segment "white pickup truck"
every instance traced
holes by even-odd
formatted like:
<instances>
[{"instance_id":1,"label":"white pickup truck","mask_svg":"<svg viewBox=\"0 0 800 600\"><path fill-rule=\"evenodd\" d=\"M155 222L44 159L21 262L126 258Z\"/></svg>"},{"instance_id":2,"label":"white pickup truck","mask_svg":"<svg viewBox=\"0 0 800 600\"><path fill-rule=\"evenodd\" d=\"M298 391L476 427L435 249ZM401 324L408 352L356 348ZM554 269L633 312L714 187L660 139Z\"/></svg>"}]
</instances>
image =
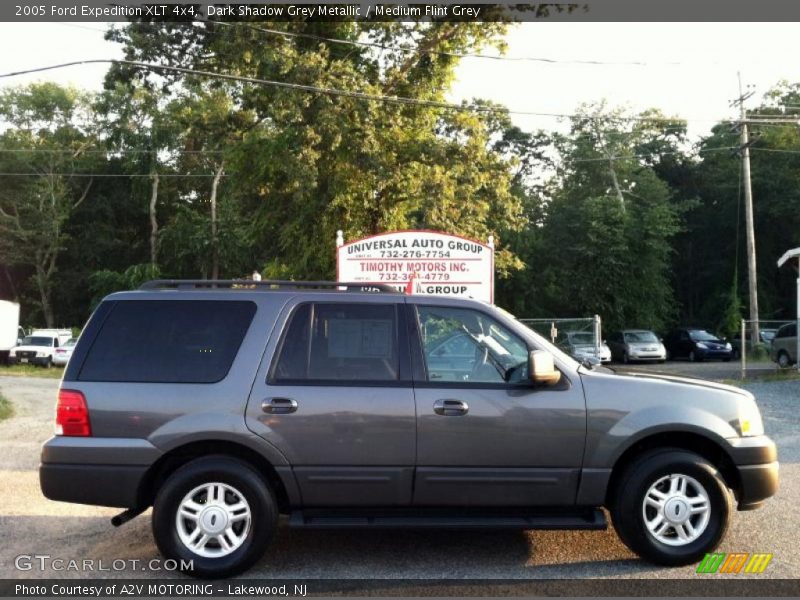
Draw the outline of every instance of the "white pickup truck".
<instances>
[{"instance_id":1,"label":"white pickup truck","mask_svg":"<svg viewBox=\"0 0 800 600\"><path fill-rule=\"evenodd\" d=\"M11 349L9 357L10 364L34 364L46 367L52 367L56 349L73 337L70 329L40 329L34 331L23 339L20 344Z\"/></svg>"}]
</instances>

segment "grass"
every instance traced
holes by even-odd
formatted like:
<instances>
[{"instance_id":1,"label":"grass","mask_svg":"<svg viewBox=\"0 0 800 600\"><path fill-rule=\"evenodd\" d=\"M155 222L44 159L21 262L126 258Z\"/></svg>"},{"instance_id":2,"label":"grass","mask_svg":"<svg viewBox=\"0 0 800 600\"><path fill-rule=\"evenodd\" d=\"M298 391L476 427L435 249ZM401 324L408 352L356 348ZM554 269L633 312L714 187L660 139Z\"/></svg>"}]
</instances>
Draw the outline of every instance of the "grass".
<instances>
[{"instance_id":1,"label":"grass","mask_svg":"<svg viewBox=\"0 0 800 600\"><path fill-rule=\"evenodd\" d=\"M769 382L792 381L800 380L800 375L796 368L789 368L787 369L781 369L760 375L750 375L743 379L728 379L722 380L722 383L733 385L739 385L743 383L754 382Z\"/></svg>"},{"instance_id":2,"label":"grass","mask_svg":"<svg viewBox=\"0 0 800 600\"><path fill-rule=\"evenodd\" d=\"M19 364L11 366L0 366L0 376L22 376L60 379L63 374L63 368L55 367L48 369L34 365L25 365Z\"/></svg>"},{"instance_id":3,"label":"grass","mask_svg":"<svg viewBox=\"0 0 800 600\"><path fill-rule=\"evenodd\" d=\"M0 394L0 421L8 418L13 415L13 408L9 400L4 397Z\"/></svg>"}]
</instances>

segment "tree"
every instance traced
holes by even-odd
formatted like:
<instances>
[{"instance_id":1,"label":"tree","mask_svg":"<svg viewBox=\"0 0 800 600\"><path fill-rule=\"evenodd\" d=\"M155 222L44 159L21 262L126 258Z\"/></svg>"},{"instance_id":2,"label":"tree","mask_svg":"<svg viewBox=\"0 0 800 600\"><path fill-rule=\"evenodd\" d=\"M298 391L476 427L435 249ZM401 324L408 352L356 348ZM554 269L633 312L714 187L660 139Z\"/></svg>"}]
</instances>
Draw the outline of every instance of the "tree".
<instances>
[{"instance_id":1,"label":"tree","mask_svg":"<svg viewBox=\"0 0 800 600\"><path fill-rule=\"evenodd\" d=\"M225 154L225 178L222 182L227 204L235 208L255 250L252 259L286 276L301 278L333 277L335 230L344 228L347 238L401 228L437 228L482 239L520 221L520 200L510 192L512 163L493 148L491 118L474 113L371 101L248 84L216 83L193 77L144 74L123 65L111 69L110 79L124 81L139 78L155 89L201 89L203 99L224 95L241 134L239 143ZM210 23L203 27L138 22L112 35L124 44L126 56L138 60L344 90L404 96L424 101L443 101L458 60L453 53L476 50L489 43L499 43L504 24L434 23L294 23L270 24L298 36L265 35L257 23ZM397 49L378 52L370 48L330 44L304 35L319 35L353 41L364 39ZM497 265L504 272L519 268L519 261L507 247L501 246ZM209 132L201 142L203 148L212 148L215 135ZM182 229L186 234L190 220L184 219Z\"/></svg>"},{"instance_id":2,"label":"tree","mask_svg":"<svg viewBox=\"0 0 800 600\"><path fill-rule=\"evenodd\" d=\"M67 240L66 225L73 212L84 202L93 184L93 178L80 176L82 170L91 168L94 160L88 152L96 143L90 97L75 90L50 83L42 83L0 92L0 114L10 126L0 136L2 172L15 173L0 190L0 256L7 264L29 266L32 270L32 279L38 294L38 304L49 327L56 325L51 296L59 256Z\"/></svg>"},{"instance_id":3,"label":"tree","mask_svg":"<svg viewBox=\"0 0 800 600\"><path fill-rule=\"evenodd\" d=\"M540 316L602 315L606 328L629 326L659 328L669 321L674 308L669 278L670 240L679 228L679 212L671 202L671 192L649 164L639 157L640 149L671 135L673 126L667 121L657 127L646 121L631 120L624 112L600 105L582 107L573 121L570 133L555 140L559 155L556 174L548 186L542 187L534 222L529 234L533 241L535 268L530 275L531 285L537 298L536 306ZM650 113L641 116L659 117Z\"/></svg>"}]
</instances>

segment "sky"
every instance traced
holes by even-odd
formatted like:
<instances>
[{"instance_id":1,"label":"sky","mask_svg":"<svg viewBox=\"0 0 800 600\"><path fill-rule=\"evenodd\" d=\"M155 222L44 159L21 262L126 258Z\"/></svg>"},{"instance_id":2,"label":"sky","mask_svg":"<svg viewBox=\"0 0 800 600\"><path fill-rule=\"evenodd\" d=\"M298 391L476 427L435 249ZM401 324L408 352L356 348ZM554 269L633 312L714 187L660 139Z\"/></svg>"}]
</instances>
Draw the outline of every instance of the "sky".
<instances>
[{"instance_id":1,"label":"sky","mask_svg":"<svg viewBox=\"0 0 800 600\"><path fill-rule=\"evenodd\" d=\"M513 26L507 37L507 58L538 57L560 61L637 62L645 65L552 63L517 60L463 59L457 71L456 80L448 99L455 101L477 97L493 100L513 110L570 114L582 103L606 100L613 106L623 106L635 111L656 107L668 114L688 119L690 136L704 136L716 120L733 117L736 113L728 102L738 95L737 70L746 84L753 85L757 94L748 103L755 107L760 96L781 80L800 82L800 63L797 59L797 41L800 37L800 23L564 23L544 21ZM75 60L98 58L122 58L119 46L102 39L106 23L0 23L0 71L6 72ZM0 80L0 86L20 84L46 79L99 91L107 65L82 65L35 75ZM547 117L513 116L515 122L524 129L563 129L566 125ZM483 53L496 54L490 47Z\"/></svg>"}]
</instances>

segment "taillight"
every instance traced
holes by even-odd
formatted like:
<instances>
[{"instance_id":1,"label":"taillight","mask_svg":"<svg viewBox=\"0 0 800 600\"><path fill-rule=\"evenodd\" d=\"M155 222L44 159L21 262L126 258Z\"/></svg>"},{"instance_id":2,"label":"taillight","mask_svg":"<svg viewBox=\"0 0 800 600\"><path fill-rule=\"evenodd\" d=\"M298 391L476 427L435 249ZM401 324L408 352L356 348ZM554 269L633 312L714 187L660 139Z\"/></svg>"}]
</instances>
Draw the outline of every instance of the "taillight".
<instances>
[{"instance_id":1,"label":"taillight","mask_svg":"<svg viewBox=\"0 0 800 600\"><path fill-rule=\"evenodd\" d=\"M88 409L84 395L79 391L59 389L58 400L56 410L56 435L71 436L91 436L91 429Z\"/></svg>"}]
</instances>

